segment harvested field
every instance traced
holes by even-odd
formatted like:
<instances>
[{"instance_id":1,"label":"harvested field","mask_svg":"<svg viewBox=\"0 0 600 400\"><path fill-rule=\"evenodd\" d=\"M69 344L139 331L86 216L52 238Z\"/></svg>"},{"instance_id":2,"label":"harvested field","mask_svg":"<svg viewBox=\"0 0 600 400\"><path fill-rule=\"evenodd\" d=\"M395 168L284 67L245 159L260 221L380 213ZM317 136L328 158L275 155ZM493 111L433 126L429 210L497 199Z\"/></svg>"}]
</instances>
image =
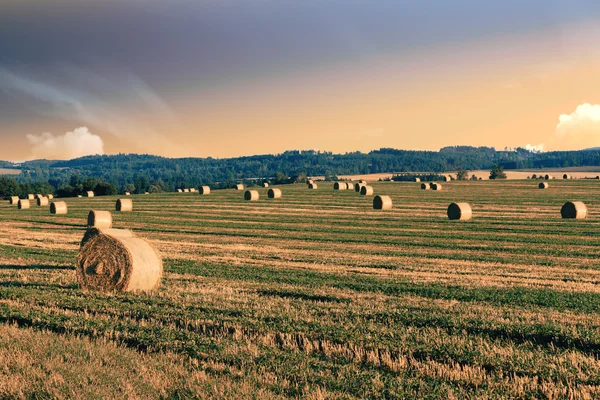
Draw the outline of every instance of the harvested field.
<instances>
[{"instance_id":1,"label":"harvested field","mask_svg":"<svg viewBox=\"0 0 600 400\"><path fill-rule=\"evenodd\" d=\"M70 202L68 215L49 215L47 207L18 210L5 201L0 205L0 370L0 398L128 397L133 398L416 398L597 398L600 394L600 235L600 205L597 200L600 181L557 180L546 190L536 190L531 181L445 182L440 193L423 192L416 183L371 183L375 192L390 195L395 207L384 212L372 209L373 198L347 191L306 190L306 185L285 185L285 196L272 202L261 187L259 200L248 202L236 190L215 190L208 196L184 196L172 193L136 197L135 213L114 213L112 227L129 229L150 243L164 256L164 273L159 291L149 294L82 292L77 283L75 264L90 210L114 210L117 196L85 198ZM471 221L460 223L447 219L448 203L467 202L476 210ZM561 219L561 206L573 198L588 206L587 219Z\"/></svg>"}]
</instances>

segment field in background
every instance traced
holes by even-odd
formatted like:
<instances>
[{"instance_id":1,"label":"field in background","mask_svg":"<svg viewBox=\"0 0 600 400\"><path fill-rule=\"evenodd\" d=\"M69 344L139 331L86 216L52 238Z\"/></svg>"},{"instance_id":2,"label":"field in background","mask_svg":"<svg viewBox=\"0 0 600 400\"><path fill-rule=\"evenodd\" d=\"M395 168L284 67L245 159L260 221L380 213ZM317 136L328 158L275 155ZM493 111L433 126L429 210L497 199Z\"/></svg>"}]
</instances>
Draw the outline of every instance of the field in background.
<instances>
[{"instance_id":1,"label":"field in background","mask_svg":"<svg viewBox=\"0 0 600 400\"><path fill-rule=\"evenodd\" d=\"M594 178L600 175L600 168L588 167L574 167L570 168L565 168L558 170L546 169L526 170L505 170L508 180L522 180L527 179L533 175L548 174L552 175L555 179L561 179L565 173L569 174L575 179ZM391 178L395 173L377 173L375 174L341 175L337 176L341 179L346 180L361 180L376 181L380 179L386 179ZM468 171L469 177L475 175L483 180L489 180L490 170L475 170L473 171ZM456 171L451 171L439 174L443 175L450 175L456 179ZM324 176L314 177L317 179L324 179ZM423 174L428 174L431 172L420 172ZM419 174L419 172L414 172L414 174Z\"/></svg>"},{"instance_id":2,"label":"field in background","mask_svg":"<svg viewBox=\"0 0 600 400\"><path fill-rule=\"evenodd\" d=\"M0 168L0 175L17 175L21 173L21 171L19 170L4 168Z\"/></svg>"},{"instance_id":3,"label":"field in background","mask_svg":"<svg viewBox=\"0 0 600 400\"><path fill-rule=\"evenodd\" d=\"M134 213L114 213L115 228L130 228L153 243L164 255L165 273L162 288L153 295L82 293L75 280L74 263L89 209L113 210L116 197L68 199L69 216L50 216L47 207L21 211L3 201L0 212L0 397L166 397L261 398L468 397L591 398L600 396L600 284L600 226L599 181L552 181L548 190L539 190L535 181L443 182L443 192L421 191L416 183L374 183L375 194L389 194L395 203L393 211L373 211L372 200L349 191L333 192L330 184L320 183L318 191L307 190L304 185L282 186L283 199L269 200L262 188L260 202L244 202L242 191L216 191L207 196L180 194L134 196ZM586 202L591 213L588 220L560 220L560 207L567 200ZM446 207L453 201L471 202L475 220L464 222L446 220Z\"/></svg>"}]
</instances>

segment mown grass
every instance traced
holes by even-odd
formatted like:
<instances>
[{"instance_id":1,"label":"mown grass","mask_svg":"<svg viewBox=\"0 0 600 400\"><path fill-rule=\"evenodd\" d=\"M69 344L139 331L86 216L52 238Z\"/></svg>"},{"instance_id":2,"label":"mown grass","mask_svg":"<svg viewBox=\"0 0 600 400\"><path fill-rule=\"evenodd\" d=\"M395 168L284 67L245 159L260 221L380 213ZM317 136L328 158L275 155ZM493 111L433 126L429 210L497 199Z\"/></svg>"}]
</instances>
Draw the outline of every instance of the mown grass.
<instances>
[{"instance_id":1,"label":"mown grass","mask_svg":"<svg viewBox=\"0 0 600 400\"><path fill-rule=\"evenodd\" d=\"M259 398L594 398L600 396L600 295L599 246L600 206L596 206L597 181L552 181L550 190L538 190L536 182L447 182L442 192L421 191L416 183L374 183L375 193L392 195L395 209L384 212L372 211L371 198L352 192L335 192L326 184L311 192L303 186L283 186L283 199L269 200L263 188L259 202L243 202L241 193L232 190L216 191L207 196L177 193L134 197L134 213L114 213L115 227L130 228L153 243L164 255L165 275L160 291L150 294L84 293L77 286L73 265L89 209L114 209L115 198L69 199L69 216L51 216L46 208L21 211L4 203L0 210L0 338L0 393L2 397ZM582 221L560 220L560 206L569 200L583 200L590 208L590 218ZM467 222L448 221L444 214L448 203L467 200L473 204L475 220Z\"/></svg>"}]
</instances>

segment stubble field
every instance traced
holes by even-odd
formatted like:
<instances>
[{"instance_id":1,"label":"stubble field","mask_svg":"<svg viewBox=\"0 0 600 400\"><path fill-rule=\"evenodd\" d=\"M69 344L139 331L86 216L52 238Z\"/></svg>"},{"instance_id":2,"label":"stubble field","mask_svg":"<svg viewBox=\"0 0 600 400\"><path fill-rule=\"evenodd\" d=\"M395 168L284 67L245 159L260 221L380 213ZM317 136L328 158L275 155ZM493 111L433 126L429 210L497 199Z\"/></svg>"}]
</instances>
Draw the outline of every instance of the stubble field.
<instances>
[{"instance_id":1,"label":"stubble field","mask_svg":"<svg viewBox=\"0 0 600 400\"><path fill-rule=\"evenodd\" d=\"M301 185L281 186L284 198L269 200L263 188L259 202L243 202L243 193L232 190L216 191L205 197L194 193L134 196L134 213L113 213L115 228L131 228L138 236L148 239L163 255L165 272L159 292L148 294L107 294L81 291L76 282L74 265L89 209L114 210L115 197L68 199L69 216L51 216L46 206L21 211L3 201L0 212L0 397L99 398L431 398L595 398L600 397L600 234L599 182L589 181L551 181L549 190L538 190L536 182L515 180L502 182L443 182L443 192L422 191L417 183L373 183L375 193L391 195L395 209L388 211L372 210L372 199L351 191L333 192L331 184L320 183L317 191ZM565 201L585 201L590 214L587 220L561 220L560 209ZM445 208L454 201L470 201L474 214L473 221L448 221Z\"/></svg>"}]
</instances>

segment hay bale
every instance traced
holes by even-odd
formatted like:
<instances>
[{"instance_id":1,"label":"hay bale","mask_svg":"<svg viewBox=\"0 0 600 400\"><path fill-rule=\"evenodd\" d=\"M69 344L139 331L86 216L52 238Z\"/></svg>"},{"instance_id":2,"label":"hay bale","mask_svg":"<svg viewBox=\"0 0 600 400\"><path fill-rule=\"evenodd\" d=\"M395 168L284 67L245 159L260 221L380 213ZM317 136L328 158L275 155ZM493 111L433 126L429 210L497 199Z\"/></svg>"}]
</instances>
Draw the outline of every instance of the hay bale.
<instances>
[{"instance_id":1,"label":"hay bale","mask_svg":"<svg viewBox=\"0 0 600 400\"><path fill-rule=\"evenodd\" d=\"M587 206L582 202L567 202L562 206L561 210L561 214L562 218L569 219L583 219L587 217L588 211Z\"/></svg>"},{"instance_id":2,"label":"hay bale","mask_svg":"<svg viewBox=\"0 0 600 400\"><path fill-rule=\"evenodd\" d=\"M112 214L108 211L99 211L93 210L89 212L87 225L89 228L108 229L112 228Z\"/></svg>"},{"instance_id":3,"label":"hay bale","mask_svg":"<svg viewBox=\"0 0 600 400\"><path fill-rule=\"evenodd\" d=\"M31 200L29 201L35 200L35 198L34 194L28 194L27 196L27 200Z\"/></svg>"},{"instance_id":4,"label":"hay bale","mask_svg":"<svg viewBox=\"0 0 600 400\"><path fill-rule=\"evenodd\" d=\"M17 196L11 196L10 200L9 201L11 205L17 205L19 201L19 197Z\"/></svg>"},{"instance_id":5,"label":"hay bale","mask_svg":"<svg viewBox=\"0 0 600 400\"><path fill-rule=\"evenodd\" d=\"M184 189L183 190L184 193L189 193L190 191L190 189L188 188L186 188Z\"/></svg>"},{"instance_id":6,"label":"hay bale","mask_svg":"<svg viewBox=\"0 0 600 400\"><path fill-rule=\"evenodd\" d=\"M365 185L366 185L369 183L365 180L359 180L358 184L359 183Z\"/></svg>"},{"instance_id":7,"label":"hay bale","mask_svg":"<svg viewBox=\"0 0 600 400\"><path fill-rule=\"evenodd\" d=\"M183 189L177 189L178 194L179 193L183 193Z\"/></svg>"},{"instance_id":8,"label":"hay bale","mask_svg":"<svg viewBox=\"0 0 600 400\"><path fill-rule=\"evenodd\" d=\"M361 182L359 182L355 184L354 187L355 192L361 193L360 192L362 187L366 185L359 183Z\"/></svg>"},{"instance_id":9,"label":"hay bale","mask_svg":"<svg viewBox=\"0 0 600 400\"><path fill-rule=\"evenodd\" d=\"M414 181L418 183L421 181L420 178L417 177L417 179L416 177Z\"/></svg>"},{"instance_id":10,"label":"hay bale","mask_svg":"<svg viewBox=\"0 0 600 400\"><path fill-rule=\"evenodd\" d=\"M311 179L310 179L306 181L307 185L313 184L315 182Z\"/></svg>"},{"instance_id":11,"label":"hay bale","mask_svg":"<svg viewBox=\"0 0 600 400\"><path fill-rule=\"evenodd\" d=\"M335 182L333 188L335 190L346 190L347 188L347 184L343 182Z\"/></svg>"},{"instance_id":12,"label":"hay bale","mask_svg":"<svg viewBox=\"0 0 600 400\"><path fill-rule=\"evenodd\" d=\"M262 186L265 188L268 188L269 186L270 185L266 182L263 182Z\"/></svg>"},{"instance_id":13,"label":"hay bale","mask_svg":"<svg viewBox=\"0 0 600 400\"><path fill-rule=\"evenodd\" d=\"M545 180L549 180L553 179L552 175L546 174L544 178Z\"/></svg>"},{"instance_id":14,"label":"hay bale","mask_svg":"<svg viewBox=\"0 0 600 400\"><path fill-rule=\"evenodd\" d=\"M150 193L149 192L145 192L145 195L149 195Z\"/></svg>"},{"instance_id":15,"label":"hay bale","mask_svg":"<svg viewBox=\"0 0 600 400\"><path fill-rule=\"evenodd\" d=\"M541 189L547 189L549 186L550 185L546 182L540 182L538 186L540 190Z\"/></svg>"},{"instance_id":16,"label":"hay bale","mask_svg":"<svg viewBox=\"0 0 600 400\"><path fill-rule=\"evenodd\" d=\"M125 196L130 196L131 195L130 192L125 192Z\"/></svg>"},{"instance_id":17,"label":"hay bale","mask_svg":"<svg viewBox=\"0 0 600 400\"><path fill-rule=\"evenodd\" d=\"M424 190L429 190L430 188L430 186L426 183L422 183L421 185L421 189Z\"/></svg>"},{"instance_id":18,"label":"hay bale","mask_svg":"<svg viewBox=\"0 0 600 400\"><path fill-rule=\"evenodd\" d=\"M132 212L133 210L133 203L132 199L118 199L116 203L116 211L123 212Z\"/></svg>"},{"instance_id":19,"label":"hay bale","mask_svg":"<svg viewBox=\"0 0 600 400\"><path fill-rule=\"evenodd\" d=\"M472 209L469 203L453 203L449 205L447 212L448 218L451 220L470 220L472 217Z\"/></svg>"},{"instance_id":20,"label":"hay bale","mask_svg":"<svg viewBox=\"0 0 600 400\"><path fill-rule=\"evenodd\" d=\"M46 197L50 200L54 199L54 196L52 194L48 194Z\"/></svg>"},{"instance_id":21,"label":"hay bale","mask_svg":"<svg viewBox=\"0 0 600 400\"><path fill-rule=\"evenodd\" d=\"M196 189L194 188L190 188L190 192L194 193L195 191L196 193Z\"/></svg>"},{"instance_id":22,"label":"hay bale","mask_svg":"<svg viewBox=\"0 0 600 400\"><path fill-rule=\"evenodd\" d=\"M568 179L572 179L571 175L567 174L564 174L563 177L563 179L568 180Z\"/></svg>"},{"instance_id":23,"label":"hay bale","mask_svg":"<svg viewBox=\"0 0 600 400\"><path fill-rule=\"evenodd\" d=\"M30 200L28 200L20 199L18 202L18 209L29 209L30 207Z\"/></svg>"},{"instance_id":24,"label":"hay bale","mask_svg":"<svg viewBox=\"0 0 600 400\"><path fill-rule=\"evenodd\" d=\"M442 185L439 183L431 183L431 189L435 191L441 191L442 189Z\"/></svg>"},{"instance_id":25,"label":"hay bale","mask_svg":"<svg viewBox=\"0 0 600 400\"><path fill-rule=\"evenodd\" d=\"M311 183L309 184L308 185L308 189L314 190L318 189L318 185L315 183Z\"/></svg>"},{"instance_id":26,"label":"hay bale","mask_svg":"<svg viewBox=\"0 0 600 400\"><path fill-rule=\"evenodd\" d=\"M145 240L134 236L130 230L108 229L89 229L84 236L77 261L76 273L78 282L83 290L135 292L142 291L151 291L158 288L163 272L162 258L158 252Z\"/></svg>"},{"instance_id":27,"label":"hay bale","mask_svg":"<svg viewBox=\"0 0 600 400\"><path fill-rule=\"evenodd\" d=\"M373 203L373 207L374 209L383 210L387 210L392 209L392 201L390 197L391 196L383 195L378 195L374 197Z\"/></svg>"},{"instance_id":28,"label":"hay bale","mask_svg":"<svg viewBox=\"0 0 600 400\"><path fill-rule=\"evenodd\" d=\"M276 188L272 188L268 190L268 198L274 199L275 198L280 198L282 197L282 193L280 189Z\"/></svg>"},{"instance_id":29,"label":"hay bale","mask_svg":"<svg viewBox=\"0 0 600 400\"><path fill-rule=\"evenodd\" d=\"M448 176L443 176L442 180L446 182L452 181L450 180L452 179Z\"/></svg>"},{"instance_id":30,"label":"hay bale","mask_svg":"<svg viewBox=\"0 0 600 400\"><path fill-rule=\"evenodd\" d=\"M360 194L364 196L373 195L374 193L373 187L371 186L366 185L361 187Z\"/></svg>"},{"instance_id":31,"label":"hay bale","mask_svg":"<svg viewBox=\"0 0 600 400\"><path fill-rule=\"evenodd\" d=\"M259 200L259 195L258 191L254 190L247 190L244 195L244 199L247 201L255 201Z\"/></svg>"},{"instance_id":32,"label":"hay bale","mask_svg":"<svg viewBox=\"0 0 600 400\"><path fill-rule=\"evenodd\" d=\"M59 201L51 203L50 208L50 213L53 214L60 215L64 215L68 213L68 208L66 202L62 201Z\"/></svg>"},{"instance_id":33,"label":"hay bale","mask_svg":"<svg viewBox=\"0 0 600 400\"><path fill-rule=\"evenodd\" d=\"M48 206L49 204L49 199L46 197L38 197L36 201L38 206Z\"/></svg>"},{"instance_id":34,"label":"hay bale","mask_svg":"<svg viewBox=\"0 0 600 400\"><path fill-rule=\"evenodd\" d=\"M233 187L237 190L240 191L241 191L245 189L245 186L242 184L238 184Z\"/></svg>"},{"instance_id":35,"label":"hay bale","mask_svg":"<svg viewBox=\"0 0 600 400\"><path fill-rule=\"evenodd\" d=\"M43 197L45 197L40 194L35 194L35 198L36 200L41 198Z\"/></svg>"},{"instance_id":36,"label":"hay bale","mask_svg":"<svg viewBox=\"0 0 600 400\"><path fill-rule=\"evenodd\" d=\"M199 193L202 195L209 195L211 190L209 186L201 186L199 189Z\"/></svg>"},{"instance_id":37,"label":"hay bale","mask_svg":"<svg viewBox=\"0 0 600 400\"><path fill-rule=\"evenodd\" d=\"M87 191L85 194L86 197L90 198L94 197L94 192L92 191Z\"/></svg>"},{"instance_id":38,"label":"hay bale","mask_svg":"<svg viewBox=\"0 0 600 400\"><path fill-rule=\"evenodd\" d=\"M78 198L82 198L82 195L77 195Z\"/></svg>"}]
</instances>

